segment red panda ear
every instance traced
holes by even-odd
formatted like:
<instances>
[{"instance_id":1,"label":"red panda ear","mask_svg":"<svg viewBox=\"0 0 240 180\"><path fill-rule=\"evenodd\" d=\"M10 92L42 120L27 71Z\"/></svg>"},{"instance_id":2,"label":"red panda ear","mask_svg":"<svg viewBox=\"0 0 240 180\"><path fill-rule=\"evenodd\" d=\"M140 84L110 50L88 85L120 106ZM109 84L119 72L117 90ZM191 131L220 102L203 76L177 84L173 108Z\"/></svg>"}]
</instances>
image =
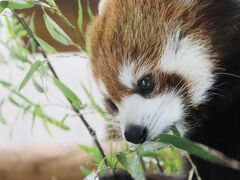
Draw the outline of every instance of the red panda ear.
<instances>
[{"instance_id":1,"label":"red panda ear","mask_svg":"<svg viewBox=\"0 0 240 180\"><path fill-rule=\"evenodd\" d=\"M107 3L107 1L110 1L108 0L100 0L98 7L99 13L100 14L104 9Z\"/></svg>"}]
</instances>

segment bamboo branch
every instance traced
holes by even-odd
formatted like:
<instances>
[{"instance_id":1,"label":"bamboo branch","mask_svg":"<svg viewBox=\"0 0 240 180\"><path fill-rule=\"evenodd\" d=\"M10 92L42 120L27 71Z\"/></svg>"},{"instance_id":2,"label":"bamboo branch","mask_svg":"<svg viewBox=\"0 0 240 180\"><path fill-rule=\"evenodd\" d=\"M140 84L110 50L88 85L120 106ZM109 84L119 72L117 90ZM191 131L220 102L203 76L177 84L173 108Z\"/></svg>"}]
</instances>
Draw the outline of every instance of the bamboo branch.
<instances>
[{"instance_id":1,"label":"bamboo branch","mask_svg":"<svg viewBox=\"0 0 240 180\"><path fill-rule=\"evenodd\" d=\"M193 162L190 156L185 152L186 153L184 153L190 164L192 168L189 173L190 174L189 177L193 176L192 175L192 170L193 170L196 176L197 180L202 180L202 179L199 174L198 170L196 166Z\"/></svg>"},{"instance_id":2,"label":"bamboo branch","mask_svg":"<svg viewBox=\"0 0 240 180\"><path fill-rule=\"evenodd\" d=\"M28 34L30 38L34 41L38 48L40 52L44 58L47 62L48 66L54 77L55 78L58 80L59 80L59 78L50 61L48 58L47 54L38 41L35 37L34 33L32 31L24 19L19 16L14 10L11 10L13 14L24 28ZM70 99L65 96L65 97L71 105L72 110L76 113L87 129L89 133L93 139L95 144L99 150L100 154L101 152L102 157L104 160L105 165L108 166L108 162L107 162L105 154L102 147L101 146L99 141L97 138L95 130L91 127L79 109L76 109L73 105Z\"/></svg>"}]
</instances>

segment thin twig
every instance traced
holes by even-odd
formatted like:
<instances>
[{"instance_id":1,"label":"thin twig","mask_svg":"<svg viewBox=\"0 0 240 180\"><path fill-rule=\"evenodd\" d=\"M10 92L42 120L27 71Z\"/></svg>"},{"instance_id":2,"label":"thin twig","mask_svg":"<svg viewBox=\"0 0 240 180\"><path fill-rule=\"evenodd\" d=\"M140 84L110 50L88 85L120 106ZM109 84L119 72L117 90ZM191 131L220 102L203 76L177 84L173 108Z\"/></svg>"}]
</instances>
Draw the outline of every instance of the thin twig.
<instances>
[{"instance_id":1,"label":"thin twig","mask_svg":"<svg viewBox=\"0 0 240 180\"><path fill-rule=\"evenodd\" d=\"M155 158L157 163L158 168L161 173L165 172L164 171L163 167L162 167L158 158Z\"/></svg>"},{"instance_id":2,"label":"thin twig","mask_svg":"<svg viewBox=\"0 0 240 180\"><path fill-rule=\"evenodd\" d=\"M48 66L54 77L55 78L59 80L59 78L50 61L45 51L40 44L37 39L36 39L34 34L25 21L25 20L18 16L18 14L13 10L11 10L14 15L20 23L24 28L30 37L36 44L40 52L44 58L47 62ZM65 97L71 105L73 111L78 114L78 116L81 120L85 126L92 137L94 141L95 144L99 150L101 154L103 159L104 159L105 165L108 166L108 163L105 157L106 157L102 147L101 146L97 138L95 130L90 126L83 115L80 110L75 108L72 103L70 99L69 98L65 96Z\"/></svg>"},{"instance_id":3,"label":"thin twig","mask_svg":"<svg viewBox=\"0 0 240 180\"><path fill-rule=\"evenodd\" d=\"M185 154L185 155L187 158L191 166L195 173L197 180L202 180L202 179L199 174L198 170L196 166L193 162L190 156L186 153Z\"/></svg>"}]
</instances>

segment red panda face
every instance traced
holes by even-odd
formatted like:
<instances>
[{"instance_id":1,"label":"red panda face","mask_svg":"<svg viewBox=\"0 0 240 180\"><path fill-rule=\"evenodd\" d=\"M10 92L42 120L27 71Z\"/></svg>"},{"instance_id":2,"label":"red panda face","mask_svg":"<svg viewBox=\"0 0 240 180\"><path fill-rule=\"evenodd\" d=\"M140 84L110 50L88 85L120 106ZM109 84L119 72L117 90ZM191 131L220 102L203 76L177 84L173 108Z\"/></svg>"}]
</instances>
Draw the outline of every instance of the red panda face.
<instances>
[{"instance_id":1,"label":"red panda face","mask_svg":"<svg viewBox=\"0 0 240 180\"><path fill-rule=\"evenodd\" d=\"M105 99L107 109L116 119L120 121L122 133L127 141L137 144L156 138L160 133L168 131L171 125L177 125L180 131L184 134L186 130L186 124L185 120L188 115L189 109L197 107L207 101L208 95L208 90L211 89L215 81L214 71L216 70L217 54L214 50L213 45L215 29L213 20L208 18L208 11L212 8L208 5L186 0L181 1L175 0L171 1L163 0L129 0L125 1L119 0L105 0L101 5L101 9L100 14L90 28L90 34L91 63L94 76Z\"/></svg>"}]
</instances>

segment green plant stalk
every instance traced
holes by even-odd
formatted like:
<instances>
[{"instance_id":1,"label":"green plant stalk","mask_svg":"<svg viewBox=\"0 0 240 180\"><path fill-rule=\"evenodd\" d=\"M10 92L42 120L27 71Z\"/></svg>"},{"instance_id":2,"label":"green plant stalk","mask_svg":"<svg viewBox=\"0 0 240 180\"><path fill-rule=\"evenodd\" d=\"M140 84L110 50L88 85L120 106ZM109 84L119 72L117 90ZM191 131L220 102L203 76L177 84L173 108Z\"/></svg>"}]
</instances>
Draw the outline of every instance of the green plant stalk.
<instances>
[{"instance_id":1,"label":"green plant stalk","mask_svg":"<svg viewBox=\"0 0 240 180\"><path fill-rule=\"evenodd\" d=\"M29 27L25 21L25 20L18 16L18 14L13 10L11 10L12 12L19 22L24 28L27 32L30 37L36 44L40 52L44 58L47 62L48 66L54 77L55 78L59 80L60 80L52 65L49 60L47 55L45 51L41 46L37 39L35 37L32 31ZM70 99L65 96L68 101L71 105L73 111L78 114L78 116L81 120L87 129L92 138L93 138L94 142L96 145L101 154L103 159L104 159L105 165L108 166L108 163L105 157L106 157L102 147L100 144L100 143L97 138L95 130L90 126L83 115L80 110L76 109L73 105Z\"/></svg>"}]
</instances>

